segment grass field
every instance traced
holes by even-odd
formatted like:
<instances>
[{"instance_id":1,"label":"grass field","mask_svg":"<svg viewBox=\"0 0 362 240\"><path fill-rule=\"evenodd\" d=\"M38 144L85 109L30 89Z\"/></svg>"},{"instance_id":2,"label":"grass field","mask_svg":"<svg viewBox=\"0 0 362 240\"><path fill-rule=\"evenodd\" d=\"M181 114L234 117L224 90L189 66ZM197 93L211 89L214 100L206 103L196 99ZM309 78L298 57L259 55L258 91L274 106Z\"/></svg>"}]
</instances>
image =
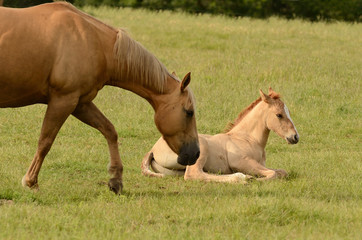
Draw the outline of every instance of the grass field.
<instances>
[{"instance_id":1,"label":"grass field","mask_svg":"<svg viewBox=\"0 0 362 240\"><path fill-rule=\"evenodd\" d=\"M227 123L235 118L237 114L258 97L258 88L265 90L270 86L280 93L289 108L301 138L300 144L290 146L272 132L267 147L267 167L286 169L290 174L289 179L244 185L195 182L186 182L181 178L154 179L143 177L140 170L141 159L160 136L153 122L153 110L146 101L131 93L106 86L94 101L114 124L120 137L120 151L124 165L124 195L116 196L107 189L108 174L106 168L109 157L106 142L101 134L71 117L63 127L43 165L39 178L40 191L35 193L21 186L21 179L28 167L35 152L41 124L46 106L36 105L24 108L0 110L0 239L360 239L362 235L362 120L361 116L362 50L362 25L342 23L313 23L272 18L268 20L234 19L204 15L194 16L178 13L162 12L158 13L139 10L86 7L85 11L114 26L127 28L132 36L157 56L171 71L175 71L181 77L188 72L192 72L191 86L197 98L197 120L199 132L213 134L221 132Z\"/></svg>"}]
</instances>

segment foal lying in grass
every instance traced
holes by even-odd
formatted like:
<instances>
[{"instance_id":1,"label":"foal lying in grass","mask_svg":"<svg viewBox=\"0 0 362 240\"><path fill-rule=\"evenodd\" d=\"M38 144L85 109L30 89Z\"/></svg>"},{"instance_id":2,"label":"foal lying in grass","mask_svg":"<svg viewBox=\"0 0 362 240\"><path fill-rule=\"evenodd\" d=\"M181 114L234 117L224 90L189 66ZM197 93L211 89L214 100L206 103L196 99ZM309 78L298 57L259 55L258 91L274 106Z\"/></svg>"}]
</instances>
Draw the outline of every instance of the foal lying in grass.
<instances>
[{"instance_id":1,"label":"foal lying in grass","mask_svg":"<svg viewBox=\"0 0 362 240\"><path fill-rule=\"evenodd\" d=\"M265 180L284 177L287 177L287 172L281 169L270 169L265 167L266 158L265 149L269 134L271 129L290 144L296 144L299 140L299 136L291 118L287 106L280 100L280 95L269 88L269 94L267 95L260 90L260 97L252 103L243 111L239 115L234 123L230 124L226 132L218 134L213 136L199 133L200 155L195 164L187 166L183 166L177 163L177 156L168 146L164 140L160 138L153 147L145 156L142 162L142 173L147 176L158 177L163 177L167 175L183 175L185 180L194 179L207 181L226 182L244 182L252 176L259 177L258 180ZM153 170L150 170L150 165Z\"/></svg>"}]
</instances>

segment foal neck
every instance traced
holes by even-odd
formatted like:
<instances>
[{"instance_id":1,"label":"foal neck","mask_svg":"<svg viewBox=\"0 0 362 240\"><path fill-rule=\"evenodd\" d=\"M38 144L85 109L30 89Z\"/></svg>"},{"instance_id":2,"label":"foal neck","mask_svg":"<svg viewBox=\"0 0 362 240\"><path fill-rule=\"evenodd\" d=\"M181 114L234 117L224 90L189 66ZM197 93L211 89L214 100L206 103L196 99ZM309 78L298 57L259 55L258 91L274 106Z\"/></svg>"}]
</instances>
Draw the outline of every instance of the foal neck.
<instances>
[{"instance_id":1,"label":"foal neck","mask_svg":"<svg viewBox=\"0 0 362 240\"><path fill-rule=\"evenodd\" d=\"M259 145L263 148L265 148L269 135L270 131L267 127L266 122L267 113L266 108L267 108L267 104L262 101L258 103L230 130L227 134L232 137L239 138L249 138L254 143Z\"/></svg>"}]
</instances>

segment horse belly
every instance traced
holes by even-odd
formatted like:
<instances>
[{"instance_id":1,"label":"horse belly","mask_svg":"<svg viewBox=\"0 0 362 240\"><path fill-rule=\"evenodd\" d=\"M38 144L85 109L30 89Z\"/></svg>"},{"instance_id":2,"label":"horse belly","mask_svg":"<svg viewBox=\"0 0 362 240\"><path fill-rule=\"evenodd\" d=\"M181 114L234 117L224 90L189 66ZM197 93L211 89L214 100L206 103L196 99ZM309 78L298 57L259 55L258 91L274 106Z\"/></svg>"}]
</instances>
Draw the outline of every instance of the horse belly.
<instances>
[{"instance_id":1,"label":"horse belly","mask_svg":"<svg viewBox=\"0 0 362 240\"><path fill-rule=\"evenodd\" d=\"M46 70L46 66L38 65L34 64L32 67L27 67L25 63L23 66L19 60L20 65L14 64L13 63L20 59L15 58L11 59L11 56L3 57L1 49L0 52L0 107L19 107L37 103L46 103L48 90L47 75L50 72ZM0 40L0 49L2 48ZM28 62L31 62L30 58Z\"/></svg>"},{"instance_id":2,"label":"horse belly","mask_svg":"<svg viewBox=\"0 0 362 240\"><path fill-rule=\"evenodd\" d=\"M34 22L25 15L21 19L16 10L3 8L5 9L0 9L0 87L0 107L17 107L46 101L47 89L47 80L51 67L50 63L52 54L48 51L46 41L40 31L32 25L24 24L27 22Z\"/></svg>"},{"instance_id":3,"label":"horse belly","mask_svg":"<svg viewBox=\"0 0 362 240\"><path fill-rule=\"evenodd\" d=\"M7 70L0 70L0 108L9 107L19 107L37 103L46 103L48 98L47 94L48 90L48 86L46 77L40 76L37 78L28 77L27 74L21 74L20 70L14 69ZM4 67L4 64L0 65Z\"/></svg>"}]
</instances>

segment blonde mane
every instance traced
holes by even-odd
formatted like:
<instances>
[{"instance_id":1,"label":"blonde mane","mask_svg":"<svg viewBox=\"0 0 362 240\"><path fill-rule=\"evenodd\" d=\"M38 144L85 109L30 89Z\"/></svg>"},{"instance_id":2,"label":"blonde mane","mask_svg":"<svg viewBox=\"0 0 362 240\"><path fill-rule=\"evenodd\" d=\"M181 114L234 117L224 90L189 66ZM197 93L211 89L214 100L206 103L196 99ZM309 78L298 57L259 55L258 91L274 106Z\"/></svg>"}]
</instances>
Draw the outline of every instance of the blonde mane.
<instances>
[{"instance_id":1,"label":"blonde mane","mask_svg":"<svg viewBox=\"0 0 362 240\"><path fill-rule=\"evenodd\" d=\"M229 122L224 131L224 133L226 133L230 131L239 123L245 118L245 116L253 110L257 104L261 102L261 97L260 97L253 102L246 108L238 114L238 117L233 121L235 122ZM280 99L280 94L277 93L273 91L269 95L272 99L276 99L274 100Z\"/></svg>"},{"instance_id":2,"label":"blonde mane","mask_svg":"<svg viewBox=\"0 0 362 240\"><path fill-rule=\"evenodd\" d=\"M166 87L166 82L167 76L171 76L165 67L154 55L144 48L141 44L134 40L130 38L126 31L123 29L119 29L114 47L114 53L118 64L116 71L116 75L120 81L131 81L138 82L142 85L153 89L160 93L162 93Z\"/></svg>"}]
</instances>

